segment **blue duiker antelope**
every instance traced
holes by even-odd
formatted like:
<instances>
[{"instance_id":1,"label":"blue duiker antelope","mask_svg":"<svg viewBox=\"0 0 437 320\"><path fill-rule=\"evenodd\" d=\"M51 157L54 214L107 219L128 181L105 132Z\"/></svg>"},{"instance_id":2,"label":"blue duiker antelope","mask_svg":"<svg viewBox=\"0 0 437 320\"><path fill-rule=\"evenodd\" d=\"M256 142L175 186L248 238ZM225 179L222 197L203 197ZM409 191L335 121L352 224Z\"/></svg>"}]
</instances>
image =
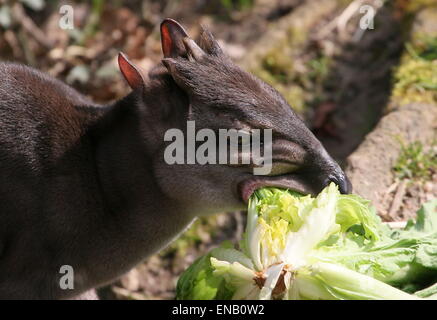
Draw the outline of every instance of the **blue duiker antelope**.
<instances>
[{"instance_id":1,"label":"blue duiker antelope","mask_svg":"<svg viewBox=\"0 0 437 320\"><path fill-rule=\"evenodd\" d=\"M203 31L198 44L192 40L178 23L166 18L160 26L164 60L147 74L130 62L123 54L119 54L119 68L132 90L126 97L110 105L97 105L62 82L26 66L9 63L0 63L0 299L68 299L112 281L170 243L198 216L244 209L248 198L255 189L264 186L278 186L314 195L333 180L344 194L351 191L350 183L339 166L276 90L231 62L208 31ZM272 129L272 170L269 176L254 176L252 165L168 165L164 159L164 151L169 142L164 142L164 133L173 127L185 131L188 120L194 120L198 129ZM66 264L74 269L74 289L62 288L60 268Z\"/></svg>"}]
</instances>

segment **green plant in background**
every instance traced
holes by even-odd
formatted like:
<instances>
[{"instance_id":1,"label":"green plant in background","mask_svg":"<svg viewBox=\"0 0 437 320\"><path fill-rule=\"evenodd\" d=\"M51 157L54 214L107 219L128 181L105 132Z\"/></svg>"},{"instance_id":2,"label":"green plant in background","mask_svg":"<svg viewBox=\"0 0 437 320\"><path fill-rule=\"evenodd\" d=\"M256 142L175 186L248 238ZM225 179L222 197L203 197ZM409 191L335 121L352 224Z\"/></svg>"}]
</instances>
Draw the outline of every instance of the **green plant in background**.
<instances>
[{"instance_id":1,"label":"green plant in background","mask_svg":"<svg viewBox=\"0 0 437 320\"><path fill-rule=\"evenodd\" d=\"M419 42L418 40L415 45L416 49L419 52L414 52L414 50L411 46L408 48L411 55L416 55L417 58L422 59L426 61L433 61L437 59L437 37L429 37L419 38Z\"/></svg>"},{"instance_id":2,"label":"green plant in background","mask_svg":"<svg viewBox=\"0 0 437 320\"><path fill-rule=\"evenodd\" d=\"M169 254L176 254L180 256L186 255L188 249L196 247L202 243L206 243L210 242L212 237L214 237L215 233L219 227L218 222L219 216L211 216L207 217L203 217L196 219L193 223L182 235L182 236L175 241L166 249L160 253L161 256L165 256Z\"/></svg>"},{"instance_id":3,"label":"green plant in background","mask_svg":"<svg viewBox=\"0 0 437 320\"><path fill-rule=\"evenodd\" d=\"M437 172L437 155L436 146L435 142L429 149L425 150L421 142L417 141L406 146L401 140L401 153L394 166L393 169L397 177L401 179L407 178L410 179L427 180L431 178L432 174Z\"/></svg>"},{"instance_id":4,"label":"green plant in background","mask_svg":"<svg viewBox=\"0 0 437 320\"><path fill-rule=\"evenodd\" d=\"M224 8L229 11L232 11L236 10L238 11L247 9L253 6L254 2L254 0L221 0L221 3Z\"/></svg>"},{"instance_id":5,"label":"green plant in background","mask_svg":"<svg viewBox=\"0 0 437 320\"><path fill-rule=\"evenodd\" d=\"M252 71L263 80L271 85L282 94L287 101L298 113L302 113L305 107L305 91L297 79L300 77L299 73L295 70L293 58L293 54L287 46L286 41L281 44L280 43L269 51L262 57L260 67Z\"/></svg>"},{"instance_id":6,"label":"green plant in background","mask_svg":"<svg viewBox=\"0 0 437 320\"><path fill-rule=\"evenodd\" d=\"M288 16L283 18L284 23L278 21L278 26L273 28L280 28L281 32L267 36L268 40L260 50L256 57L256 61L250 64L249 71L253 73L272 86L280 92L297 113L303 115L314 102L316 99L320 99L321 86L322 80L328 73L330 65L330 58L325 56L324 52L315 52L309 49L309 45L311 42L311 32L312 28L319 23L321 18L330 13L337 7L336 2L327 2L322 6L310 6L312 5L299 6Z\"/></svg>"},{"instance_id":7,"label":"green plant in background","mask_svg":"<svg viewBox=\"0 0 437 320\"><path fill-rule=\"evenodd\" d=\"M290 38L267 52L261 59L260 68L253 70L255 74L265 81L270 84L281 93L294 110L301 114L305 112L306 106L310 105L317 99L321 99L323 84L328 74L331 61L329 57L318 55L307 61L295 61L293 57L294 56L292 48L298 48L301 44L305 42L305 39L299 39L298 32L294 29ZM303 64L298 66L294 64Z\"/></svg>"},{"instance_id":8,"label":"green plant in background","mask_svg":"<svg viewBox=\"0 0 437 320\"><path fill-rule=\"evenodd\" d=\"M328 57L324 56L320 56L309 61L308 64L310 68L309 76L314 79L317 83L321 84L322 82L328 74L329 70L330 59Z\"/></svg>"},{"instance_id":9,"label":"green plant in background","mask_svg":"<svg viewBox=\"0 0 437 320\"><path fill-rule=\"evenodd\" d=\"M70 33L75 37L78 44L83 45L88 38L94 35L97 31L99 27L101 17L103 10L105 4L103 0L92 0L92 8L86 24L82 31L78 32L78 31Z\"/></svg>"},{"instance_id":10,"label":"green plant in background","mask_svg":"<svg viewBox=\"0 0 437 320\"><path fill-rule=\"evenodd\" d=\"M409 12L416 12L420 10L421 9L434 6L437 6L437 2L434 0L415 0L411 1L407 1L403 3L406 7L406 11Z\"/></svg>"}]
</instances>

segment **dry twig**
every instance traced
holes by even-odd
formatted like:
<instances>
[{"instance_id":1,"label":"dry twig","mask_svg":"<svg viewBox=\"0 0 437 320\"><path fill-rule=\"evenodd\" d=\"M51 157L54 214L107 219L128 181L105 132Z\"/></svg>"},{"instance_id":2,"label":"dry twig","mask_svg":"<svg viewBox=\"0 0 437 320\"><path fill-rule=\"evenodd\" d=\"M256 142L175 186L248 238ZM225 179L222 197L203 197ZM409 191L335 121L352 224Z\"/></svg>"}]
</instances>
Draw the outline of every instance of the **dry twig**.
<instances>
[{"instance_id":1,"label":"dry twig","mask_svg":"<svg viewBox=\"0 0 437 320\"><path fill-rule=\"evenodd\" d=\"M45 48L50 49L53 47L53 42L49 39L47 37L41 29L34 23L32 19L28 17L24 10L23 6L19 3L15 3L12 9L13 16L15 21L19 22L23 29L39 43L45 47Z\"/></svg>"},{"instance_id":2,"label":"dry twig","mask_svg":"<svg viewBox=\"0 0 437 320\"><path fill-rule=\"evenodd\" d=\"M396 192L391 205L390 209L388 213L388 216L394 220L396 219L396 213L399 209L402 203L402 201L406 191L407 180L402 180L399 185Z\"/></svg>"}]
</instances>

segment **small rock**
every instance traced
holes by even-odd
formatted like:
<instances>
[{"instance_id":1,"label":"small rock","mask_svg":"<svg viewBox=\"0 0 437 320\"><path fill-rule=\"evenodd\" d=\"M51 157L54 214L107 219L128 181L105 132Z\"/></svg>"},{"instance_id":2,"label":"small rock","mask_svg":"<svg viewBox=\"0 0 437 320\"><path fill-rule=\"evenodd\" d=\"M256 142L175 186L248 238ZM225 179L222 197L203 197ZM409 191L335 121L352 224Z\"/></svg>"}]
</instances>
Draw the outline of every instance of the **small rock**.
<instances>
[{"instance_id":1,"label":"small rock","mask_svg":"<svg viewBox=\"0 0 437 320\"><path fill-rule=\"evenodd\" d=\"M424 185L424 191L428 193L431 193L433 190L434 185L433 184L431 181L427 181Z\"/></svg>"}]
</instances>

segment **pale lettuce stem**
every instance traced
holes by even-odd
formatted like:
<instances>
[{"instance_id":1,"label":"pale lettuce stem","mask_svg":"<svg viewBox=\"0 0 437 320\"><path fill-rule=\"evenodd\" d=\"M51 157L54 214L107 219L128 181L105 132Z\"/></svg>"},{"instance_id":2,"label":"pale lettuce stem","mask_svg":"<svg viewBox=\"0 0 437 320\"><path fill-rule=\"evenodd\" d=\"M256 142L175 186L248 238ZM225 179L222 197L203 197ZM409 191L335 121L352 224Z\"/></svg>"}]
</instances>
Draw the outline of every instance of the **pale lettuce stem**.
<instances>
[{"instance_id":1,"label":"pale lettuce stem","mask_svg":"<svg viewBox=\"0 0 437 320\"><path fill-rule=\"evenodd\" d=\"M247 253L252 260L254 264L257 271L261 271L263 268L261 261L261 256L260 249L261 251L260 242L260 237L258 223L258 219L257 208L256 208L258 200L254 195L250 200L249 203L246 232L245 238Z\"/></svg>"},{"instance_id":2,"label":"pale lettuce stem","mask_svg":"<svg viewBox=\"0 0 437 320\"><path fill-rule=\"evenodd\" d=\"M335 290L337 289L341 292L348 292L351 294L351 298L359 299L359 297L380 300L409 300L420 299L413 295L406 293L383 282L344 267L335 264L320 262L313 265L315 274L328 286L330 286Z\"/></svg>"},{"instance_id":3,"label":"pale lettuce stem","mask_svg":"<svg viewBox=\"0 0 437 320\"><path fill-rule=\"evenodd\" d=\"M296 278L292 282L289 291L289 297L294 300L332 300L336 299L325 287L322 281L310 275L303 272L296 272Z\"/></svg>"}]
</instances>

